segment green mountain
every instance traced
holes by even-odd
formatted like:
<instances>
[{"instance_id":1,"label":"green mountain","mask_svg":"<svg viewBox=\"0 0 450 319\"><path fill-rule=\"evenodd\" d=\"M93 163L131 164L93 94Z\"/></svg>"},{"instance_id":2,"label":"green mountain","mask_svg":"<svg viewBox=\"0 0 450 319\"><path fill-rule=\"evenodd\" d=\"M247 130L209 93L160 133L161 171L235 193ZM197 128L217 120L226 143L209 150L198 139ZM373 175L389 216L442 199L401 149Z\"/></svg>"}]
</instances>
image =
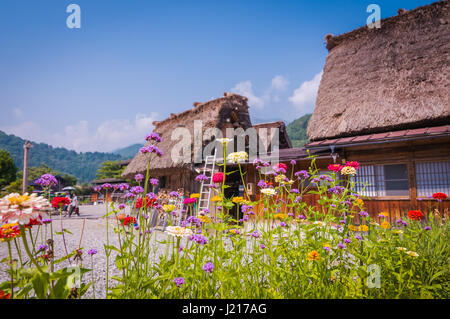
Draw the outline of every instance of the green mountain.
<instances>
[{"instance_id":1,"label":"green mountain","mask_svg":"<svg viewBox=\"0 0 450 319\"><path fill-rule=\"evenodd\" d=\"M124 159L132 159L139 151L144 145L145 144L135 144L116 150L111 153L119 155Z\"/></svg>"},{"instance_id":2,"label":"green mountain","mask_svg":"<svg viewBox=\"0 0 450 319\"><path fill-rule=\"evenodd\" d=\"M103 162L120 160L124 159L121 155L109 153L94 152L78 153L74 151L59 147L56 148L44 143L36 143L32 142L33 146L30 150L29 155L29 167L37 167L46 164L54 170L59 172L71 174L77 178L79 183L89 182L95 178L97 170ZM0 149L6 149L12 156L17 167L21 170L23 167L23 146L25 142L22 138L12 135L8 135L0 130Z\"/></svg>"},{"instance_id":3,"label":"green mountain","mask_svg":"<svg viewBox=\"0 0 450 319\"><path fill-rule=\"evenodd\" d=\"M291 140L293 147L301 147L305 145L309 140L306 132L309 120L310 119L312 114L306 114L287 125L287 131L288 135Z\"/></svg>"}]
</instances>

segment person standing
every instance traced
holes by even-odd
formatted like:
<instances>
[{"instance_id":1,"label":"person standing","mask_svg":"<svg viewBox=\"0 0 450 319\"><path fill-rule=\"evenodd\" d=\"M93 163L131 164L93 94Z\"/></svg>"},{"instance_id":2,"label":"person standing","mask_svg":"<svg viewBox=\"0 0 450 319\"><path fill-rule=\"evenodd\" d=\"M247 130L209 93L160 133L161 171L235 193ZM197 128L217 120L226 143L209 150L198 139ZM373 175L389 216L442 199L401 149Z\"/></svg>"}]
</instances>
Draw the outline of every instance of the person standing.
<instances>
[{"instance_id":1,"label":"person standing","mask_svg":"<svg viewBox=\"0 0 450 319\"><path fill-rule=\"evenodd\" d=\"M69 216L70 218L73 212L74 214L74 212L79 216L80 216L79 211L78 203L78 199L75 193L73 193L72 196L71 202L69 208Z\"/></svg>"}]
</instances>

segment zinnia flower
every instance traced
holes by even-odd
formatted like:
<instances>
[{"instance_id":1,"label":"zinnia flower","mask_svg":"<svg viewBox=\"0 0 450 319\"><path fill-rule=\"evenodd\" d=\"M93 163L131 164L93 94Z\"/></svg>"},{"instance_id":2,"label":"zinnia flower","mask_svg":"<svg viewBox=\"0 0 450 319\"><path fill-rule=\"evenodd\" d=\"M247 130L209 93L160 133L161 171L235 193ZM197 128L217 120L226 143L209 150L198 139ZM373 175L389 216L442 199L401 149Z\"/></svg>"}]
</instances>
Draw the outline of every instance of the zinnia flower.
<instances>
[{"instance_id":1,"label":"zinnia flower","mask_svg":"<svg viewBox=\"0 0 450 319\"><path fill-rule=\"evenodd\" d=\"M69 198L65 197L55 197L51 203L53 208L61 208L66 205L68 205L72 202L71 201Z\"/></svg>"},{"instance_id":2,"label":"zinnia flower","mask_svg":"<svg viewBox=\"0 0 450 319\"><path fill-rule=\"evenodd\" d=\"M200 194L198 193L192 193L190 197L191 198L197 199L200 198Z\"/></svg>"},{"instance_id":3,"label":"zinnia flower","mask_svg":"<svg viewBox=\"0 0 450 319\"><path fill-rule=\"evenodd\" d=\"M390 227L390 223L386 221L383 221L380 226L385 229L391 228Z\"/></svg>"},{"instance_id":4,"label":"zinnia flower","mask_svg":"<svg viewBox=\"0 0 450 319\"><path fill-rule=\"evenodd\" d=\"M248 154L246 152L240 151L242 152L238 152L230 153L227 157L227 158L230 162L235 163L245 162L248 158Z\"/></svg>"},{"instance_id":5,"label":"zinnia flower","mask_svg":"<svg viewBox=\"0 0 450 319\"><path fill-rule=\"evenodd\" d=\"M412 251L407 251L406 254L408 254L408 255L413 257L417 257L420 255L416 252Z\"/></svg>"},{"instance_id":6,"label":"zinnia flower","mask_svg":"<svg viewBox=\"0 0 450 319\"><path fill-rule=\"evenodd\" d=\"M196 198L185 198L183 202L185 204L192 204L196 202Z\"/></svg>"},{"instance_id":7,"label":"zinnia flower","mask_svg":"<svg viewBox=\"0 0 450 319\"><path fill-rule=\"evenodd\" d=\"M261 189L261 193L265 194L263 195L271 196L276 194L276 191L274 189L270 188L263 188L265 189Z\"/></svg>"},{"instance_id":8,"label":"zinnia flower","mask_svg":"<svg viewBox=\"0 0 450 319\"><path fill-rule=\"evenodd\" d=\"M232 200L232 202L238 204L243 202L244 200L244 198L239 196L235 197L233 197Z\"/></svg>"},{"instance_id":9,"label":"zinnia flower","mask_svg":"<svg viewBox=\"0 0 450 319\"><path fill-rule=\"evenodd\" d=\"M307 254L307 259L311 261L316 261L320 260L320 254L316 251L312 251Z\"/></svg>"},{"instance_id":10,"label":"zinnia flower","mask_svg":"<svg viewBox=\"0 0 450 319\"><path fill-rule=\"evenodd\" d=\"M438 193L435 193L431 196L435 199L440 200L444 200L448 197L447 196L446 194L441 192L436 192Z\"/></svg>"},{"instance_id":11,"label":"zinnia flower","mask_svg":"<svg viewBox=\"0 0 450 319\"><path fill-rule=\"evenodd\" d=\"M342 168L340 172L341 172L342 175L356 175L356 169L354 167L350 166L346 166Z\"/></svg>"},{"instance_id":12,"label":"zinnia flower","mask_svg":"<svg viewBox=\"0 0 450 319\"><path fill-rule=\"evenodd\" d=\"M352 167L356 170L359 169L360 165L359 162L355 161L350 161L346 163L347 168L348 167Z\"/></svg>"},{"instance_id":13,"label":"zinnia flower","mask_svg":"<svg viewBox=\"0 0 450 319\"><path fill-rule=\"evenodd\" d=\"M328 166L328 170L336 172L338 172L345 166L338 164L331 164Z\"/></svg>"},{"instance_id":14,"label":"zinnia flower","mask_svg":"<svg viewBox=\"0 0 450 319\"><path fill-rule=\"evenodd\" d=\"M225 177L224 173L220 172L216 173L215 173L212 178L213 183L221 183L225 182Z\"/></svg>"},{"instance_id":15,"label":"zinnia flower","mask_svg":"<svg viewBox=\"0 0 450 319\"><path fill-rule=\"evenodd\" d=\"M421 211L417 210L413 210L408 212L408 218L412 219L410 220L415 220L419 221L423 219L424 217L424 215Z\"/></svg>"},{"instance_id":16,"label":"zinnia flower","mask_svg":"<svg viewBox=\"0 0 450 319\"><path fill-rule=\"evenodd\" d=\"M177 226L167 226L166 230L164 231L168 234L172 236L179 237L187 237L193 235L193 233L191 229L183 227Z\"/></svg>"},{"instance_id":17,"label":"zinnia flower","mask_svg":"<svg viewBox=\"0 0 450 319\"><path fill-rule=\"evenodd\" d=\"M46 211L50 209L50 205L47 199L40 196L38 198L37 194L28 195L28 193L21 195L17 193L14 193L0 199L0 215L2 223L7 221L10 223L17 223L25 225L29 223L31 219L46 217Z\"/></svg>"}]
</instances>

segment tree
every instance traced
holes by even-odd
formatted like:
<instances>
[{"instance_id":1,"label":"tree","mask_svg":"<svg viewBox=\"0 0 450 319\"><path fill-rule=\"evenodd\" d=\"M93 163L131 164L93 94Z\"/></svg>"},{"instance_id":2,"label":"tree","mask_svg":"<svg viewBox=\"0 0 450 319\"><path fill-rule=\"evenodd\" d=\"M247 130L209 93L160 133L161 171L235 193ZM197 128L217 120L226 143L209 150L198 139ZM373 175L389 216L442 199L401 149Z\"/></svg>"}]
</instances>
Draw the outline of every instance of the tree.
<instances>
[{"instance_id":1,"label":"tree","mask_svg":"<svg viewBox=\"0 0 450 319\"><path fill-rule=\"evenodd\" d=\"M68 174L65 174L61 176L64 181L65 186L73 186L77 185L78 179L72 175Z\"/></svg>"},{"instance_id":2,"label":"tree","mask_svg":"<svg viewBox=\"0 0 450 319\"><path fill-rule=\"evenodd\" d=\"M107 162L103 162L97 171L96 175L97 179L114 178L121 178L121 175L125 167L121 166L118 161L105 161Z\"/></svg>"},{"instance_id":3,"label":"tree","mask_svg":"<svg viewBox=\"0 0 450 319\"><path fill-rule=\"evenodd\" d=\"M14 161L9 152L5 150L0 150L0 189L2 189L6 186L8 185L16 179L17 169L16 164L15 166Z\"/></svg>"}]
</instances>

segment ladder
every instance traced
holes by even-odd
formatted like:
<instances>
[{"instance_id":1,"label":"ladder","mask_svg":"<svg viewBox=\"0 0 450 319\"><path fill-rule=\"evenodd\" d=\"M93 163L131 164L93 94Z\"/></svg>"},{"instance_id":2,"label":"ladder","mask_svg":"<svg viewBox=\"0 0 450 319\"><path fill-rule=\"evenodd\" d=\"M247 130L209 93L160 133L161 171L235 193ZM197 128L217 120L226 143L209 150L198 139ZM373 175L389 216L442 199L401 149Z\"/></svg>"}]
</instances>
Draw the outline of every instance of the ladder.
<instances>
[{"instance_id":1,"label":"ladder","mask_svg":"<svg viewBox=\"0 0 450 319\"><path fill-rule=\"evenodd\" d=\"M212 178L214 173L217 150L218 149L214 149L214 155L206 156L205 162L203 170L203 174L208 177L208 181L202 181L200 191L200 195L198 212L201 212L202 210L209 209L211 197L211 186L213 185Z\"/></svg>"}]
</instances>

